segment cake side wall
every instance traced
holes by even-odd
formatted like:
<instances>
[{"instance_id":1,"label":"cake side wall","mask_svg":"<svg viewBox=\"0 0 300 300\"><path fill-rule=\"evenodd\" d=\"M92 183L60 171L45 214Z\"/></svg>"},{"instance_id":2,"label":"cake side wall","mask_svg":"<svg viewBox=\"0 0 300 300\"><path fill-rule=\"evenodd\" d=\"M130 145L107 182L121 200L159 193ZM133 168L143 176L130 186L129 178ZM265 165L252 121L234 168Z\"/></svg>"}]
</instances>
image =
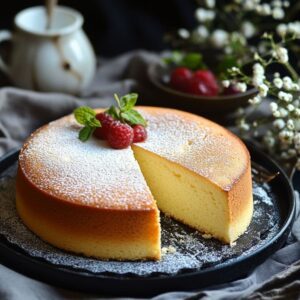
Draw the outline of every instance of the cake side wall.
<instances>
[{"instance_id":1,"label":"cake side wall","mask_svg":"<svg viewBox=\"0 0 300 300\"><path fill-rule=\"evenodd\" d=\"M150 258L155 259L160 259L160 237L159 214L157 210L133 211L109 210L76 205L53 198L35 188L27 179L19 167L17 177L17 210L21 218L30 229L44 240L60 248L74 252L81 253L85 255L103 258L130 259ZM123 251L123 247L128 250Z\"/></svg>"},{"instance_id":2,"label":"cake side wall","mask_svg":"<svg viewBox=\"0 0 300 300\"><path fill-rule=\"evenodd\" d=\"M235 240L242 234L245 232L251 221L253 213L253 203L252 184L251 167L249 162L246 168L245 172L240 177L238 181L234 184L232 188L228 193L229 195L228 200L230 223L230 230L229 234L231 242Z\"/></svg>"}]
</instances>

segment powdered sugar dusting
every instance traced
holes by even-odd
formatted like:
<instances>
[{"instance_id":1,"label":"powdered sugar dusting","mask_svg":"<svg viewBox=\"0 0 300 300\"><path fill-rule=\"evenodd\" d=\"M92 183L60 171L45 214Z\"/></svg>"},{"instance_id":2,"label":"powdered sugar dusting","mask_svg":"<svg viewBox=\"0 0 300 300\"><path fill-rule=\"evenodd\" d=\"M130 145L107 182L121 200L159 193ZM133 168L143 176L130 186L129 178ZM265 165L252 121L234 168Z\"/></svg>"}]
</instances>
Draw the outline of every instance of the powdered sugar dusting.
<instances>
[{"instance_id":1,"label":"powdered sugar dusting","mask_svg":"<svg viewBox=\"0 0 300 300\"><path fill-rule=\"evenodd\" d=\"M207 120L193 116L193 115L172 110L158 109L154 111L143 107L140 111L148 121L148 137L145 142L137 145L179 164L209 179L221 187L225 189L231 186L238 176L242 174L248 162L248 158L245 151L239 140L231 135L223 128Z\"/></svg>"},{"instance_id":2,"label":"powdered sugar dusting","mask_svg":"<svg viewBox=\"0 0 300 300\"><path fill-rule=\"evenodd\" d=\"M39 188L50 193L50 194L67 200L85 205L91 205L95 207L125 209L133 207L136 209L150 209L154 205L152 197L140 170L139 166L135 160L131 149L115 150L108 147L105 141L101 141L93 138L83 144L78 138L79 127L72 115L51 123L39 131L27 143L21 153L20 158L20 164L28 179L32 182Z\"/></svg>"}]
</instances>

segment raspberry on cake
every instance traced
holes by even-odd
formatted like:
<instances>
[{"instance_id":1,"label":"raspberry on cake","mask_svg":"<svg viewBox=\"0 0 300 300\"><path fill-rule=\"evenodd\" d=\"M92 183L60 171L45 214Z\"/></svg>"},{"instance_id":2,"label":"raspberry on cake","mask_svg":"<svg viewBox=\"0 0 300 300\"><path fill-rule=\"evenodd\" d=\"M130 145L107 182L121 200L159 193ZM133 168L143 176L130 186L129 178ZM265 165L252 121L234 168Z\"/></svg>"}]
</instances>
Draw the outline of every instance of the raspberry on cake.
<instances>
[{"instance_id":1,"label":"raspberry on cake","mask_svg":"<svg viewBox=\"0 0 300 300\"><path fill-rule=\"evenodd\" d=\"M107 136L107 139L108 143L112 148L117 149L123 149L128 147L132 144L134 136L133 129L128 124L124 124L118 121L114 121L110 126Z\"/></svg>"},{"instance_id":2,"label":"raspberry on cake","mask_svg":"<svg viewBox=\"0 0 300 300\"><path fill-rule=\"evenodd\" d=\"M105 140L106 139L107 139L108 132L111 124L114 120L113 117L106 113L102 112L95 115L96 119L101 122L101 127L96 128L94 132L94 134L97 138Z\"/></svg>"},{"instance_id":3,"label":"raspberry on cake","mask_svg":"<svg viewBox=\"0 0 300 300\"><path fill-rule=\"evenodd\" d=\"M252 218L253 207L250 157L245 145L237 137L221 126L196 115L172 109L148 107L136 107L137 111L147 120L147 139L122 150L116 150L108 146L106 142L92 136L84 143L78 139L78 133L82 126L78 125L73 115L67 116L42 127L30 136L20 152L16 196L17 210L21 218L28 227L44 240L60 248L77 253L104 259L132 260L147 259L159 259L161 255L159 210L188 225L225 243L232 243L245 232Z\"/></svg>"}]
</instances>

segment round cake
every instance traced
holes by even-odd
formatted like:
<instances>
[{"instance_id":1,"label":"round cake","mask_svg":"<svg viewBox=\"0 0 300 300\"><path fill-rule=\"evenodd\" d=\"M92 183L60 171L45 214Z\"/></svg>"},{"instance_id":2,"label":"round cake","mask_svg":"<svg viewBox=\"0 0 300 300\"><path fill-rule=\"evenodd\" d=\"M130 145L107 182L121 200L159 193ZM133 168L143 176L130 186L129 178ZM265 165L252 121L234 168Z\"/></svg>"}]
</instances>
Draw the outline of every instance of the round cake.
<instances>
[{"instance_id":1,"label":"round cake","mask_svg":"<svg viewBox=\"0 0 300 300\"><path fill-rule=\"evenodd\" d=\"M225 243L232 243L245 232L252 218L253 207L250 156L241 140L224 128L204 118L188 113L171 109L148 107L136 107L148 123L148 138L143 142L121 150L110 149L106 142L93 137L83 144L77 137L81 127L72 114L42 127L30 136L20 152L17 179L17 210L24 223L35 233L44 240L57 247L73 252L103 259L131 260L148 259L159 259L161 255L159 210L164 213L204 233L208 234Z\"/></svg>"}]
</instances>

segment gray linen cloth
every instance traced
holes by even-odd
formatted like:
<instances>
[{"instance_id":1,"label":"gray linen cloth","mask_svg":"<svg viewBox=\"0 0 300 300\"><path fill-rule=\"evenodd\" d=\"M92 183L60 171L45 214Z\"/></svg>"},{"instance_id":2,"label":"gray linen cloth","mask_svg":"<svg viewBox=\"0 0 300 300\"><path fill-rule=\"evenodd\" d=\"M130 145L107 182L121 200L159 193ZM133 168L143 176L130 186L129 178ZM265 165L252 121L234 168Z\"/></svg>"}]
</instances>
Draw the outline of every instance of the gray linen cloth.
<instances>
[{"instance_id":1,"label":"gray linen cloth","mask_svg":"<svg viewBox=\"0 0 300 300\"><path fill-rule=\"evenodd\" d=\"M61 94L32 92L10 87L0 88L0 157L12 148L20 147L26 137L35 129L43 124L69 113L76 107L84 104L94 107L107 107L113 102L112 93L123 94L141 87L144 83L147 64L159 60L159 56L143 51L135 51L109 61L100 61L94 81L88 89L79 97ZM248 277L230 283L214 286L198 291L185 292L179 291L159 295L153 299L159 300L172 299L300 299L300 204L299 197L297 197L297 210L296 219L290 236L286 245L262 264ZM0 299L18 300L53 299L101 299L109 297L102 295L93 295L83 294L54 287L26 277L0 265Z\"/></svg>"}]
</instances>

